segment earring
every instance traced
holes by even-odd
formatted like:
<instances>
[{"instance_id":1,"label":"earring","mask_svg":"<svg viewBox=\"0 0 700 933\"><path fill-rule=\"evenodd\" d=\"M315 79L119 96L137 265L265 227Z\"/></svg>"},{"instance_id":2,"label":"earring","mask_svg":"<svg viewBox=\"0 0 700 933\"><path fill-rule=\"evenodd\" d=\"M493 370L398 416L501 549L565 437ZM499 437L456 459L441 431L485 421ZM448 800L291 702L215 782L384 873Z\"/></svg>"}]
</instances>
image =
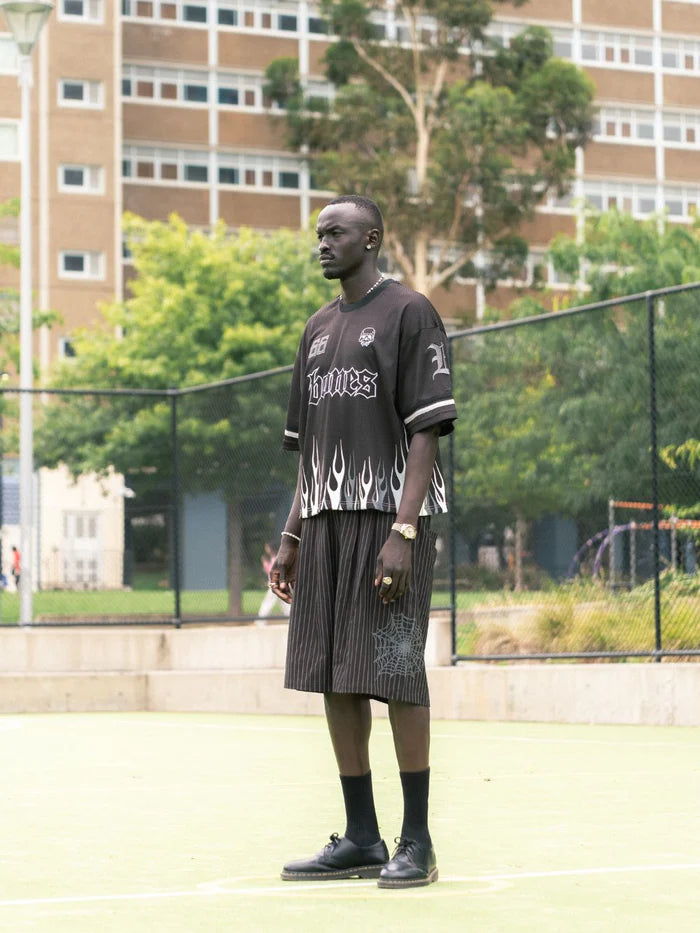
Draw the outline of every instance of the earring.
<instances>
[{"instance_id":1,"label":"earring","mask_svg":"<svg viewBox=\"0 0 700 933\"><path fill-rule=\"evenodd\" d=\"M371 245L367 245L366 248L366 250L370 250L372 249Z\"/></svg>"}]
</instances>

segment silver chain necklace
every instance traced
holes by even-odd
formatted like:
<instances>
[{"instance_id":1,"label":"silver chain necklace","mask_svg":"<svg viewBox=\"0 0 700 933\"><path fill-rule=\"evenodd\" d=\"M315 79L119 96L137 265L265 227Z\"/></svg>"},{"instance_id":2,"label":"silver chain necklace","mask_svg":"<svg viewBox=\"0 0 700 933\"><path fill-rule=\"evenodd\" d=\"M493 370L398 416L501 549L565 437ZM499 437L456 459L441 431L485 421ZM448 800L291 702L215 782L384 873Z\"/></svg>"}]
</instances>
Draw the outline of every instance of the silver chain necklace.
<instances>
[{"instance_id":1,"label":"silver chain necklace","mask_svg":"<svg viewBox=\"0 0 700 933\"><path fill-rule=\"evenodd\" d=\"M380 277L365 293L358 301L362 301L384 281L384 275L380 272ZM342 295L338 295L338 300L342 302Z\"/></svg>"}]
</instances>

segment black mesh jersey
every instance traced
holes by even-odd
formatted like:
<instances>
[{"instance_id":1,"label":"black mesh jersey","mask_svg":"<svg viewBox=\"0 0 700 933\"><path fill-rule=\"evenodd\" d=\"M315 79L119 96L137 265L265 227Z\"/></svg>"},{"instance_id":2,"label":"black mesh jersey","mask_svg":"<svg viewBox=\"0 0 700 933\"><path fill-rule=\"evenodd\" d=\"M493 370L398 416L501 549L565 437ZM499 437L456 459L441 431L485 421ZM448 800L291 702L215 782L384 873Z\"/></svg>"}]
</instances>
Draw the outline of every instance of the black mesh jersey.
<instances>
[{"instance_id":1,"label":"black mesh jersey","mask_svg":"<svg viewBox=\"0 0 700 933\"><path fill-rule=\"evenodd\" d=\"M296 357L283 447L301 452L301 514L304 519L325 510L376 510L396 513L401 499L410 437L417 431L439 424L443 435L449 433L457 416L452 390L445 330L438 314L428 299L394 280L386 280L362 300L346 305L338 297L315 313L307 323ZM447 511L446 488L438 458L421 512L423 516Z\"/></svg>"}]
</instances>

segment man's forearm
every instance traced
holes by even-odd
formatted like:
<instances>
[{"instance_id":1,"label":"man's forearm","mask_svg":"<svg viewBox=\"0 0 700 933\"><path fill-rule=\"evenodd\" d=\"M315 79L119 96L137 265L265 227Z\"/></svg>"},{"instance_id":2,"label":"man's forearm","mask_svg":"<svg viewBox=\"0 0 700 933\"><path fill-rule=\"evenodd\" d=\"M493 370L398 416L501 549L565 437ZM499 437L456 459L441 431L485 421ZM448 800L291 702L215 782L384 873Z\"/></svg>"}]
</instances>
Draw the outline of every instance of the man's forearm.
<instances>
[{"instance_id":1,"label":"man's forearm","mask_svg":"<svg viewBox=\"0 0 700 933\"><path fill-rule=\"evenodd\" d=\"M292 505L285 525L285 531L286 531L298 537L301 533L301 479L302 475L301 458L299 463L296 490Z\"/></svg>"},{"instance_id":2,"label":"man's forearm","mask_svg":"<svg viewBox=\"0 0 700 933\"><path fill-rule=\"evenodd\" d=\"M426 496L432 475L439 444L439 426L435 426L422 431L416 432L412 437L409 445L403 491L397 515L397 522L416 525L424 501Z\"/></svg>"}]
</instances>

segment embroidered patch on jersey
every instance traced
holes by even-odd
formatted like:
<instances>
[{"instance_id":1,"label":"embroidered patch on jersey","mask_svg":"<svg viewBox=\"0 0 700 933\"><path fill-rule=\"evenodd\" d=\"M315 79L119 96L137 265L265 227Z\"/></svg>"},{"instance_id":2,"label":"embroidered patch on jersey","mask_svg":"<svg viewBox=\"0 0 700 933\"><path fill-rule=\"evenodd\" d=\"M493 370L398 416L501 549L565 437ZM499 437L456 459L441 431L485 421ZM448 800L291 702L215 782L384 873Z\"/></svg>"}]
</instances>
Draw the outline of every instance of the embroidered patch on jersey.
<instances>
[{"instance_id":1,"label":"embroidered patch on jersey","mask_svg":"<svg viewBox=\"0 0 700 933\"><path fill-rule=\"evenodd\" d=\"M371 327L365 327L362 331L359 337L359 342L362 347L367 347L371 345L374 341L376 333L375 328Z\"/></svg>"},{"instance_id":2,"label":"embroidered patch on jersey","mask_svg":"<svg viewBox=\"0 0 700 933\"><path fill-rule=\"evenodd\" d=\"M441 342L440 344L430 344L427 348L428 351L433 350L435 355L431 357L431 362L436 363L436 368L433 374L433 380L439 374L450 375L447 365L447 356L444 346Z\"/></svg>"},{"instance_id":3,"label":"embroidered patch on jersey","mask_svg":"<svg viewBox=\"0 0 700 933\"><path fill-rule=\"evenodd\" d=\"M421 634L414 620L402 614L392 614L390 623L374 634L376 645L375 660L379 673L394 676L413 676L421 670L423 662L423 648Z\"/></svg>"},{"instance_id":4,"label":"embroidered patch on jersey","mask_svg":"<svg viewBox=\"0 0 700 933\"><path fill-rule=\"evenodd\" d=\"M308 358L311 359L324 353L326 349L329 338L329 334L323 335L325 336L315 338L311 345Z\"/></svg>"},{"instance_id":5,"label":"embroidered patch on jersey","mask_svg":"<svg viewBox=\"0 0 700 933\"><path fill-rule=\"evenodd\" d=\"M368 399L377 397L377 383L378 373L365 370L359 370L353 368L334 368L324 375L319 374L318 367L307 375L309 387L309 404L313 406L318 405L321 400L330 396L344 396L359 397Z\"/></svg>"}]
</instances>

